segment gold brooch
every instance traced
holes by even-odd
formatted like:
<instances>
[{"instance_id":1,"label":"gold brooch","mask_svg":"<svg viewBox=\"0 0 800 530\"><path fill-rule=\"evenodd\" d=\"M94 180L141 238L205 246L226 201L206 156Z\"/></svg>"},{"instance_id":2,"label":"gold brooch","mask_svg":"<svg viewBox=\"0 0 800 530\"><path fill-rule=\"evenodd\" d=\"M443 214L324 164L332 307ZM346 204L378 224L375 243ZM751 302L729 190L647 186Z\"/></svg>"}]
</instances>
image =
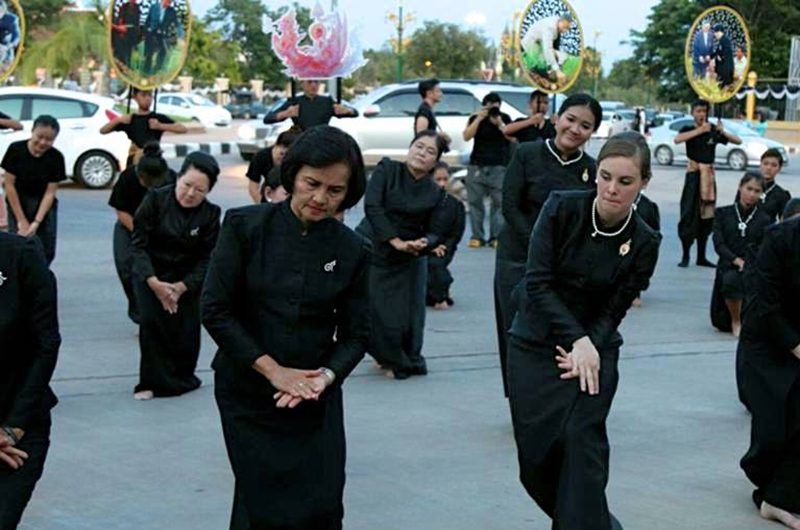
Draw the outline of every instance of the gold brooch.
<instances>
[{"instance_id":1,"label":"gold brooch","mask_svg":"<svg viewBox=\"0 0 800 530\"><path fill-rule=\"evenodd\" d=\"M619 252L620 256L625 256L630 252L631 248L631 239L630 239L624 243L620 246Z\"/></svg>"},{"instance_id":2,"label":"gold brooch","mask_svg":"<svg viewBox=\"0 0 800 530\"><path fill-rule=\"evenodd\" d=\"M582 180L585 182L588 182L589 180L589 174L588 169L589 168L585 169L582 176Z\"/></svg>"}]
</instances>

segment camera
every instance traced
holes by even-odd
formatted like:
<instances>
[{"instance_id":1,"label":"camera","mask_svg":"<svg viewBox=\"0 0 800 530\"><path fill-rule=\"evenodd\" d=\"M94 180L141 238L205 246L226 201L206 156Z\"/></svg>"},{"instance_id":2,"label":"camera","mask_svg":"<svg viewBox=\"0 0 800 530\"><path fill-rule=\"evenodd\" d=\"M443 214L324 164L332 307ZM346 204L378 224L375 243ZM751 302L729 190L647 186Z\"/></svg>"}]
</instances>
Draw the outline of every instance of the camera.
<instances>
[{"instance_id":1,"label":"camera","mask_svg":"<svg viewBox=\"0 0 800 530\"><path fill-rule=\"evenodd\" d=\"M489 108L488 112L488 116L491 118L499 117L501 114L500 108L495 106Z\"/></svg>"}]
</instances>

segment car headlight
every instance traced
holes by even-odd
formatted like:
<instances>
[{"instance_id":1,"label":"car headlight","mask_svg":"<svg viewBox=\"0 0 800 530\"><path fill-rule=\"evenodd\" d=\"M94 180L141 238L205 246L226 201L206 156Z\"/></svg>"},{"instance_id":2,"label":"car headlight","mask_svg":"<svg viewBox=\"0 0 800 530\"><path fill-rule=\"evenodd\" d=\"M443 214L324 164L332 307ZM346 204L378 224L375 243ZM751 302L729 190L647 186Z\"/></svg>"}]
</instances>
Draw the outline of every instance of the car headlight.
<instances>
[{"instance_id":1,"label":"car headlight","mask_svg":"<svg viewBox=\"0 0 800 530\"><path fill-rule=\"evenodd\" d=\"M256 136L256 131L251 125L247 124L242 124L238 129L237 133L239 137L243 140L250 141L255 140Z\"/></svg>"},{"instance_id":2,"label":"car headlight","mask_svg":"<svg viewBox=\"0 0 800 530\"><path fill-rule=\"evenodd\" d=\"M750 153L754 154L759 157L768 149L767 145L762 142L747 142L747 148Z\"/></svg>"}]
</instances>

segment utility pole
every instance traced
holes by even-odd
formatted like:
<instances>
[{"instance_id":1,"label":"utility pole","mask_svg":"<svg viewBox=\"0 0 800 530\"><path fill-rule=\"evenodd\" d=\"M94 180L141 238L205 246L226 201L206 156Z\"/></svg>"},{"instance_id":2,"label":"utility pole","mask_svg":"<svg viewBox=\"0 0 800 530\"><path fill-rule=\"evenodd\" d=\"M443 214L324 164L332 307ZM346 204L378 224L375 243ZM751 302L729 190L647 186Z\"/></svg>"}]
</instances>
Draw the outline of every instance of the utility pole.
<instances>
[{"instance_id":1,"label":"utility pole","mask_svg":"<svg viewBox=\"0 0 800 530\"><path fill-rule=\"evenodd\" d=\"M602 32L596 31L594 35L594 41L593 45L594 51L594 57L597 63L595 66L594 79L593 96L598 99L598 82L602 71L601 64L601 56L599 51L597 47L597 41Z\"/></svg>"},{"instance_id":2,"label":"utility pole","mask_svg":"<svg viewBox=\"0 0 800 530\"><path fill-rule=\"evenodd\" d=\"M403 78L403 54L404 40L403 35L407 24L413 22L414 18L413 14L404 14L403 0L398 0L398 13L396 14L390 12L387 16L387 20L394 25L397 32L397 40L396 44L397 58L397 73L398 83L402 82Z\"/></svg>"}]
</instances>

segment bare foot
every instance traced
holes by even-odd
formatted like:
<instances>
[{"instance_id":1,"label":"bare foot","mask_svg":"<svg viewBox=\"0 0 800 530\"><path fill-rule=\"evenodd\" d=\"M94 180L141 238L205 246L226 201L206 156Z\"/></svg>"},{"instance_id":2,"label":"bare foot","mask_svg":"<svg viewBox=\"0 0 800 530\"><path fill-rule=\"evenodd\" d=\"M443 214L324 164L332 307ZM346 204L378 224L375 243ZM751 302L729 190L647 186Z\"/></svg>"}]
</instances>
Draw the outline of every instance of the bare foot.
<instances>
[{"instance_id":1,"label":"bare foot","mask_svg":"<svg viewBox=\"0 0 800 530\"><path fill-rule=\"evenodd\" d=\"M643 304L641 299L640 298L636 298L632 303L632 306L635 307L642 307Z\"/></svg>"},{"instance_id":2,"label":"bare foot","mask_svg":"<svg viewBox=\"0 0 800 530\"><path fill-rule=\"evenodd\" d=\"M150 400L154 398L154 394L152 391L146 390L148 391L144 391L136 392L134 394L134 399L137 400L143 401Z\"/></svg>"},{"instance_id":3,"label":"bare foot","mask_svg":"<svg viewBox=\"0 0 800 530\"><path fill-rule=\"evenodd\" d=\"M775 521L781 523L787 527L794 530L800 530L800 520L789 512L776 507L769 504L764 500L761 505L760 512L761 517L765 519Z\"/></svg>"},{"instance_id":4,"label":"bare foot","mask_svg":"<svg viewBox=\"0 0 800 530\"><path fill-rule=\"evenodd\" d=\"M382 370L383 368L383 367L377 360L373 360L373 366L378 369Z\"/></svg>"},{"instance_id":5,"label":"bare foot","mask_svg":"<svg viewBox=\"0 0 800 530\"><path fill-rule=\"evenodd\" d=\"M445 301L437 303L434 305L434 309L439 310L447 310L450 308L449 304Z\"/></svg>"}]
</instances>

